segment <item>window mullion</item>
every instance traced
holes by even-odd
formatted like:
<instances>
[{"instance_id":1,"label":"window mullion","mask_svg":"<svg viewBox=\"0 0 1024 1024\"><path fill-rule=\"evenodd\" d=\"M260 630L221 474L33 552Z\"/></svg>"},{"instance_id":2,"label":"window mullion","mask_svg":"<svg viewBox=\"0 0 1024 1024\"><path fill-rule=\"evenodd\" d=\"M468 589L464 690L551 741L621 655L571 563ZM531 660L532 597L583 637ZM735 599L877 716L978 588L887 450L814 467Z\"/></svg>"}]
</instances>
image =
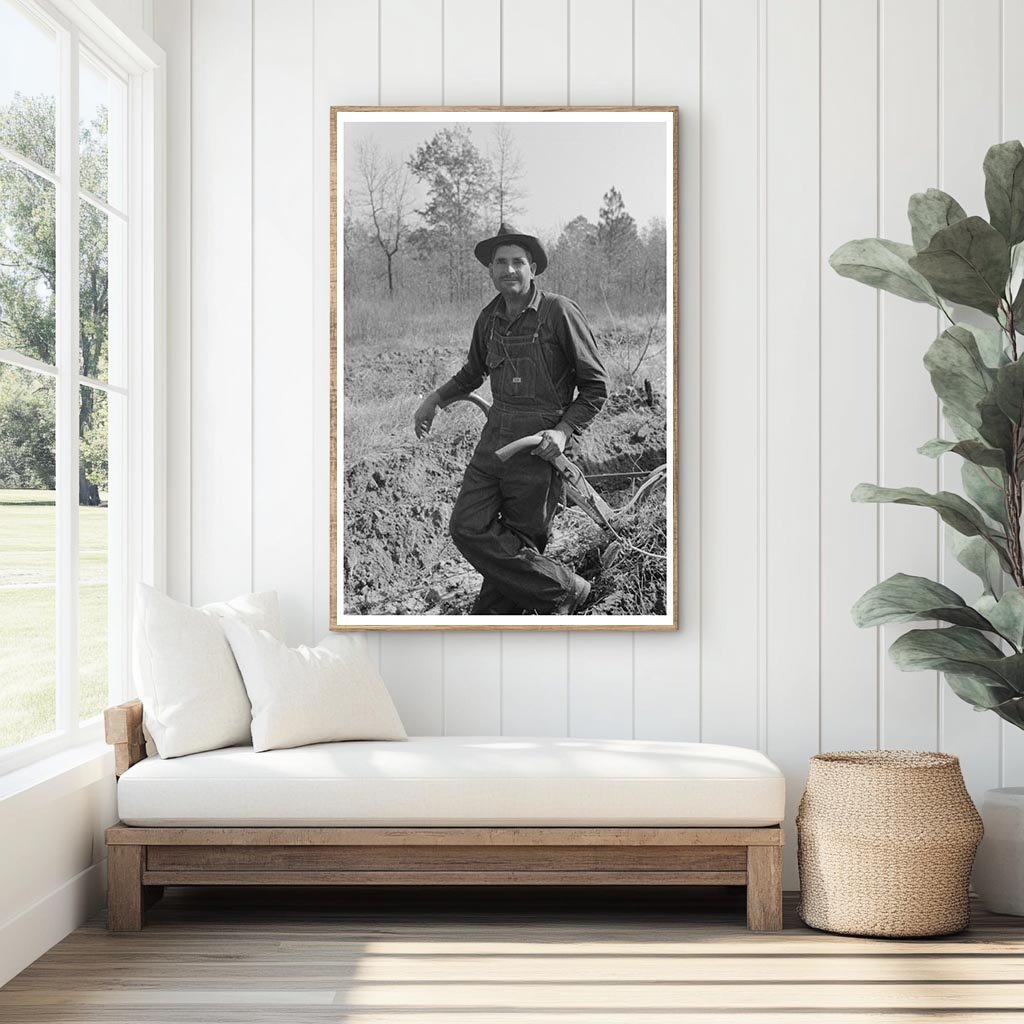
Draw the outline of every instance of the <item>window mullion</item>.
<instances>
[{"instance_id":1,"label":"window mullion","mask_svg":"<svg viewBox=\"0 0 1024 1024\"><path fill-rule=\"evenodd\" d=\"M78 585L79 565L79 397L78 393L79 301L79 247L78 40L76 30L60 31L60 91L57 121L57 163L59 183L57 193L57 560L58 601L57 628L57 728L67 734L77 733L79 716Z\"/></svg>"}]
</instances>

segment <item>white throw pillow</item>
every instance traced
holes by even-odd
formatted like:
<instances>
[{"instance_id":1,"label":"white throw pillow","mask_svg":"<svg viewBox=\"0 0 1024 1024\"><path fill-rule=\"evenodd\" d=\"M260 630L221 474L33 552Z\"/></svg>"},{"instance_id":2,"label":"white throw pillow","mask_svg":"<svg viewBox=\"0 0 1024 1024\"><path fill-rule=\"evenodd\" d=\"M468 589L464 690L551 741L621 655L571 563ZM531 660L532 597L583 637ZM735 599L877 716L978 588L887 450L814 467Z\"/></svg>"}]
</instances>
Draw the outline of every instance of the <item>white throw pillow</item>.
<instances>
[{"instance_id":1,"label":"white throw pillow","mask_svg":"<svg viewBox=\"0 0 1024 1024\"><path fill-rule=\"evenodd\" d=\"M279 637L281 630L277 596L274 592L252 594L195 609L176 601L145 584L138 585L134 622L134 655L136 687L144 707L144 722L161 757L170 758L207 750L251 743L251 710L242 679L221 623L227 620L244 621Z\"/></svg>"},{"instance_id":2,"label":"white throw pillow","mask_svg":"<svg viewBox=\"0 0 1024 1024\"><path fill-rule=\"evenodd\" d=\"M255 629L238 620L224 621L224 630L239 665L252 708L252 742L255 752L324 742L360 740L406 740L407 735L378 670L367 652L365 641L356 637L346 650L332 652L320 647L291 649L266 631Z\"/></svg>"}]
</instances>

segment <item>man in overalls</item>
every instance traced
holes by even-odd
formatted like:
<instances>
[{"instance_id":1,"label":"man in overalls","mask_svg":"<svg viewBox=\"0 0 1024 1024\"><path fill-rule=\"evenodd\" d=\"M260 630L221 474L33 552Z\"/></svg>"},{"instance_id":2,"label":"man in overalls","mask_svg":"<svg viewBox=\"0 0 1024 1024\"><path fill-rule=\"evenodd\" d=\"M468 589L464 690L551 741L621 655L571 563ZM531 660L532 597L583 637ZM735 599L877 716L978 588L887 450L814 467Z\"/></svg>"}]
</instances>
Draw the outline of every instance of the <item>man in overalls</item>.
<instances>
[{"instance_id":1,"label":"man in overalls","mask_svg":"<svg viewBox=\"0 0 1024 1024\"><path fill-rule=\"evenodd\" d=\"M494 402L464 478L450 521L452 540L470 563L483 575L483 583L470 614L514 615L518 614L571 615L584 605L590 593L590 583L544 553L551 522L564 489L549 460L569 448L600 410L608 394L608 377L597 351L595 338L580 308L570 299L538 289L535 279L547 268L547 257L537 237L521 234L502 224L497 235L479 242L473 254L488 270L499 294L479 313L465 364L450 380L426 397L414 415L416 437L428 434L438 408L477 389L489 377ZM543 436L540 446L517 454L504 463L495 456L496 449L530 433Z\"/></svg>"}]
</instances>

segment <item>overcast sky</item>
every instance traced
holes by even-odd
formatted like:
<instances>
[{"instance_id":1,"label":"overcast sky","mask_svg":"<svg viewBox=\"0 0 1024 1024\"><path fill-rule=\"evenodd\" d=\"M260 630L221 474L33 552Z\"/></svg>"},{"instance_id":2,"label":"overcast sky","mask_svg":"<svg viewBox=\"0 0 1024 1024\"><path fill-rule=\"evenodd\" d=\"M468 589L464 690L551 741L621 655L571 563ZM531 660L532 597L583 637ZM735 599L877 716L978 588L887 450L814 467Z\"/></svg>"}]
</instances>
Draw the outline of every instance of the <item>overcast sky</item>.
<instances>
[{"instance_id":1,"label":"overcast sky","mask_svg":"<svg viewBox=\"0 0 1024 1024\"><path fill-rule=\"evenodd\" d=\"M667 218L666 193L665 125L658 123L560 123L529 122L508 124L520 154L524 173L520 187L527 193L513 227L527 233L553 237L566 222L581 214L595 224L604 194L614 185L621 192L627 209L641 228L654 216ZM441 129L454 126L454 122L344 124L345 188L351 187L356 143L374 137L383 149L404 160ZM468 123L475 146L485 155L494 149L494 122ZM422 208L426 192L420 185L415 204Z\"/></svg>"}]
</instances>

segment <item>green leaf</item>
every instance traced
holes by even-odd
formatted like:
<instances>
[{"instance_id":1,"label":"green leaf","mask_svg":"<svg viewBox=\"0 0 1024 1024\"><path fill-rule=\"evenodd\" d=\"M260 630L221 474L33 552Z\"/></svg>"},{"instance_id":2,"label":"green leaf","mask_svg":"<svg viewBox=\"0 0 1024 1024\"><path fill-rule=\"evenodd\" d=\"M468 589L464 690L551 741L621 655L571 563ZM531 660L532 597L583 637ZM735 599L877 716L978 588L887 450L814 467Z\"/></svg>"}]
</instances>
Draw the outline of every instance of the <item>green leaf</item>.
<instances>
[{"instance_id":1,"label":"green leaf","mask_svg":"<svg viewBox=\"0 0 1024 1024\"><path fill-rule=\"evenodd\" d=\"M985 594L992 595L1001 587L1003 574L999 556L992 546L982 538L977 536L967 538L951 530L946 536L951 549L956 559L961 565L980 579Z\"/></svg>"},{"instance_id":2,"label":"green leaf","mask_svg":"<svg viewBox=\"0 0 1024 1024\"><path fill-rule=\"evenodd\" d=\"M858 502L906 504L934 509L946 523L965 536L981 536L995 546L1008 567L1010 562L1002 545L1006 538L992 529L985 521L980 511L957 494L945 491L930 494L918 488L888 488L862 482L852 491L851 500Z\"/></svg>"},{"instance_id":3,"label":"green leaf","mask_svg":"<svg viewBox=\"0 0 1024 1024\"><path fill-rule=\"evenodd\" d=\"M929 189L924 193L916 193L911 196L908 207L908 216L911 225L914 248L919 251L927 247L936 232L966 217L966 213L957 201L946 193L937 189Z\"/></svg>"},{"instance_id":4,"label":"green leaf","mask_svg":"<svg viewBox=\"0 0 1024 1024\"><path fill-rule=\"evenodd\" d=\"M974 215L937 232L926 248L909 260L910 266L927 279L937 294L955 303L970 306L993 316L1002 300L1009 269L1010 254L1006 239L982 218Z\"/></svg>"},{"instance_id":5,"label":"green leaf","mask_svg":"<svg viewBox=\"0 0 1024 1024\"><path fill-rule=\"evenodd\" d=\"M977 699L970 702L987 709L1020 695L1024 677L1024 655L1005 655L976 629L958 626L929 630L912 630L897 639L888 650L894 663L903 671L922 671L935 670L969 677L983 684Z\"/></svg>"},{"instance_id":6,"label":"green leaf","mask_svg":"<svg viewBox=\"0 0 1024 1024\"><path fill-rule=\"evenodd\" d=\"M983 164L986 181L985 188L985 197L991 224L1005 239L1010 246L1024 241L1024 148L1020 141L1014 140L994 145L987 151Z\"/></svg>"},{"instance_id":7,"label":"green leaf","mask_svg":"<svg viewBox=\"0 0 1024 1024\"><path fill-rule=\"evenodd\" d=\"M1001 471L987 467L982 467L966 462L961 468L961 475L966 494L989 518L1006 530L1005 494L1005 480Z\"/></svg>"},{"instance_id":8,"label":"green leaf","mask_svg":"<svg viewBox=\"0 0 1024 1024\"><path fill-rule=\"evenodd\" d=\"M964 674L945 672L944 678L956 696L967 703L973 705L976 711L991 710L1015 724L1021 723L1004 713L1000 706L1009 709L1014 709L1020 698L1008 688L1003 689L984 676L973 676ZM999 699L1006 695L1004 700Z\"/></svg>"},{"instance_id":9,"label":"green leaf","mask_svg":"<svg viewBox=\"0 0 1024 1024\"><path fill-rule=\"evenodd\" d=\"M1024 697L1018 696L991 708L994 713L1019 729L1024 730ZM948 673L945 679L950 680Z\"/></svg>"},{"instance_id":10,"label":"green leaf","mask_svg":"<svg viewBox=\"0 0 1024 1024\"><path fill-rule=\"evenodd\" d=\"M992 630L991 624L977 610L970 608L958 594L943 585L926 578L899 573L879 583L867 591L853 606L852 613L855 624L860 627L870 627L889 623L916 620L939 620L983 630Z\"/></svg>"},{"instance_id":11,"label":"green leaf","mask_svg":"<svg viewBox=\"0 0 1024 1024\"><path fill-rule=\"evenodd\" d=\"M1024 323L1024 243L1018 243L1010 248L1011 264L1010 274L1005 291L1006 296L1011 305L1011 314L1013 318L1015 330L1018 323ZM1004 318L1000 319L1000 325L1005 331L1008 325Z\"/></svg>"},{"instance_id":12,"label":"green leaf","mask_svg":"<svg viewBox=\"0 0 1024 1024\"><path fill-rule=\"evenodd\" d=\"M942 414L945 421L954 435L959 440L980 440L981 436L979 430L954 412L948 406L942 405Z\"/></svg>"},{"instance_id":13,"label":"green leaf","mask_svg":"<svg viewBox=\"0 0 1024 1024\"><path fill-rule=\"evenodd\" d=\"M1024 417L1024 359L1013 362L997 371L993 390L993 394L1000 409L1007 417L1015 423L1020 423Z\"/></svg>"},{"instance_id":14,"label":"green leaf","mask_svg":"<svg viewBox=\"0 0 1024 1024\"><path fill-rule=\"evenodd\" d=\"M1013 300L1015 296L1019 296L1022 284L1024 284L1024 243L1018 243L1010 247L1010 274L1006 285L1005 294L1008 300Z\"/></svg>"},{"instance_id":15,"label":"green leaf","mask_svg":"<svg viewBox=\"0 0 1024 1024\"><path fill-rule=\"evenodd\" d=\"M1024 323L1024 283L1022 283L1018 289L1015 297L1012 302L1011 312L1014 322L1014 331L1016 334L1017 325ZM1001 318L1000 323L1005 326Z\"/></svg>"},{"instance_id":16,"label":"green leaf","mask_svg":"<svg viewBox=\"0 0 1024 1024\"><path fill-rule=\"evenodd\" d=\"M1011 357L1004 347L1002 332L995 331L973 324L959 323L955 325L966 329L973 335L984 363L990 370L996 370L1010 363Z\"/></svg>"},{"instance_id":17,"label":"green leaf","mask_svg":"<svg viewBox=\"0 0 1024 1024\"><path fill-rule=\"evenodd\" d=\"M1011 465L1015 455L1013 436L1013 424L1002 411L994 394L989 393L978 403L978 409L981 419L981 426L979 431L983 440L987 442L989 446L997 448L1006 453L1007 465Z\"/></svg>"},{"instance_id":18,"label":"green leaf","mask_svg":"<svg viewBox=\"0 0 1024 1024\"><path fill-rule=\"evenodd\" d=\"M966 325L957 324L945 330L934 340L924 356L924 364L929 372L934 390L948 408L975 427L980 427L982 422L978 405L988 394L995 382L995 371L986 366L973 333Z\"/></svg>"},{"instance_id":19,"label":"green leaf","mask_svg":"<svg viewBox=\"0 0 1024 1024\"><path fill-rule=\"evenodd\" d=\"M946 440L937 438L927 442L918 448L918 453L934 459L951 451L974 465L990 467L1002 471L1006 469L1006 454L998 449L992 448L980 441L972 439L964 440Z\"/></svg>"},{"instance_id":20,"label":"green leaf","mask_svg":"<svg viewBox=\"0 0 1024 1024\"><path fill-rule=\"evenodd\" d=\"M994 626L998 633L1019 650L1024 648L1024 589L1015 588L1007 591L997 600L993 595L984 595L975 604L976 609Z\"/></svg>"},{"instance_id":21,"label":"green leaf","mask_svg":"<svg viewBox=\"0 0 1024 1024\"><path fill-rule=\"evenodd\" d=\"M916 253L913 247L883 239L871 238L850 241L839 247L830 257L829 262L835 271L841 275L914 301L929 304L941 308L941 304L932 287L922 275L910 266L908 259Z\"/></svg>"}]
</instances>

